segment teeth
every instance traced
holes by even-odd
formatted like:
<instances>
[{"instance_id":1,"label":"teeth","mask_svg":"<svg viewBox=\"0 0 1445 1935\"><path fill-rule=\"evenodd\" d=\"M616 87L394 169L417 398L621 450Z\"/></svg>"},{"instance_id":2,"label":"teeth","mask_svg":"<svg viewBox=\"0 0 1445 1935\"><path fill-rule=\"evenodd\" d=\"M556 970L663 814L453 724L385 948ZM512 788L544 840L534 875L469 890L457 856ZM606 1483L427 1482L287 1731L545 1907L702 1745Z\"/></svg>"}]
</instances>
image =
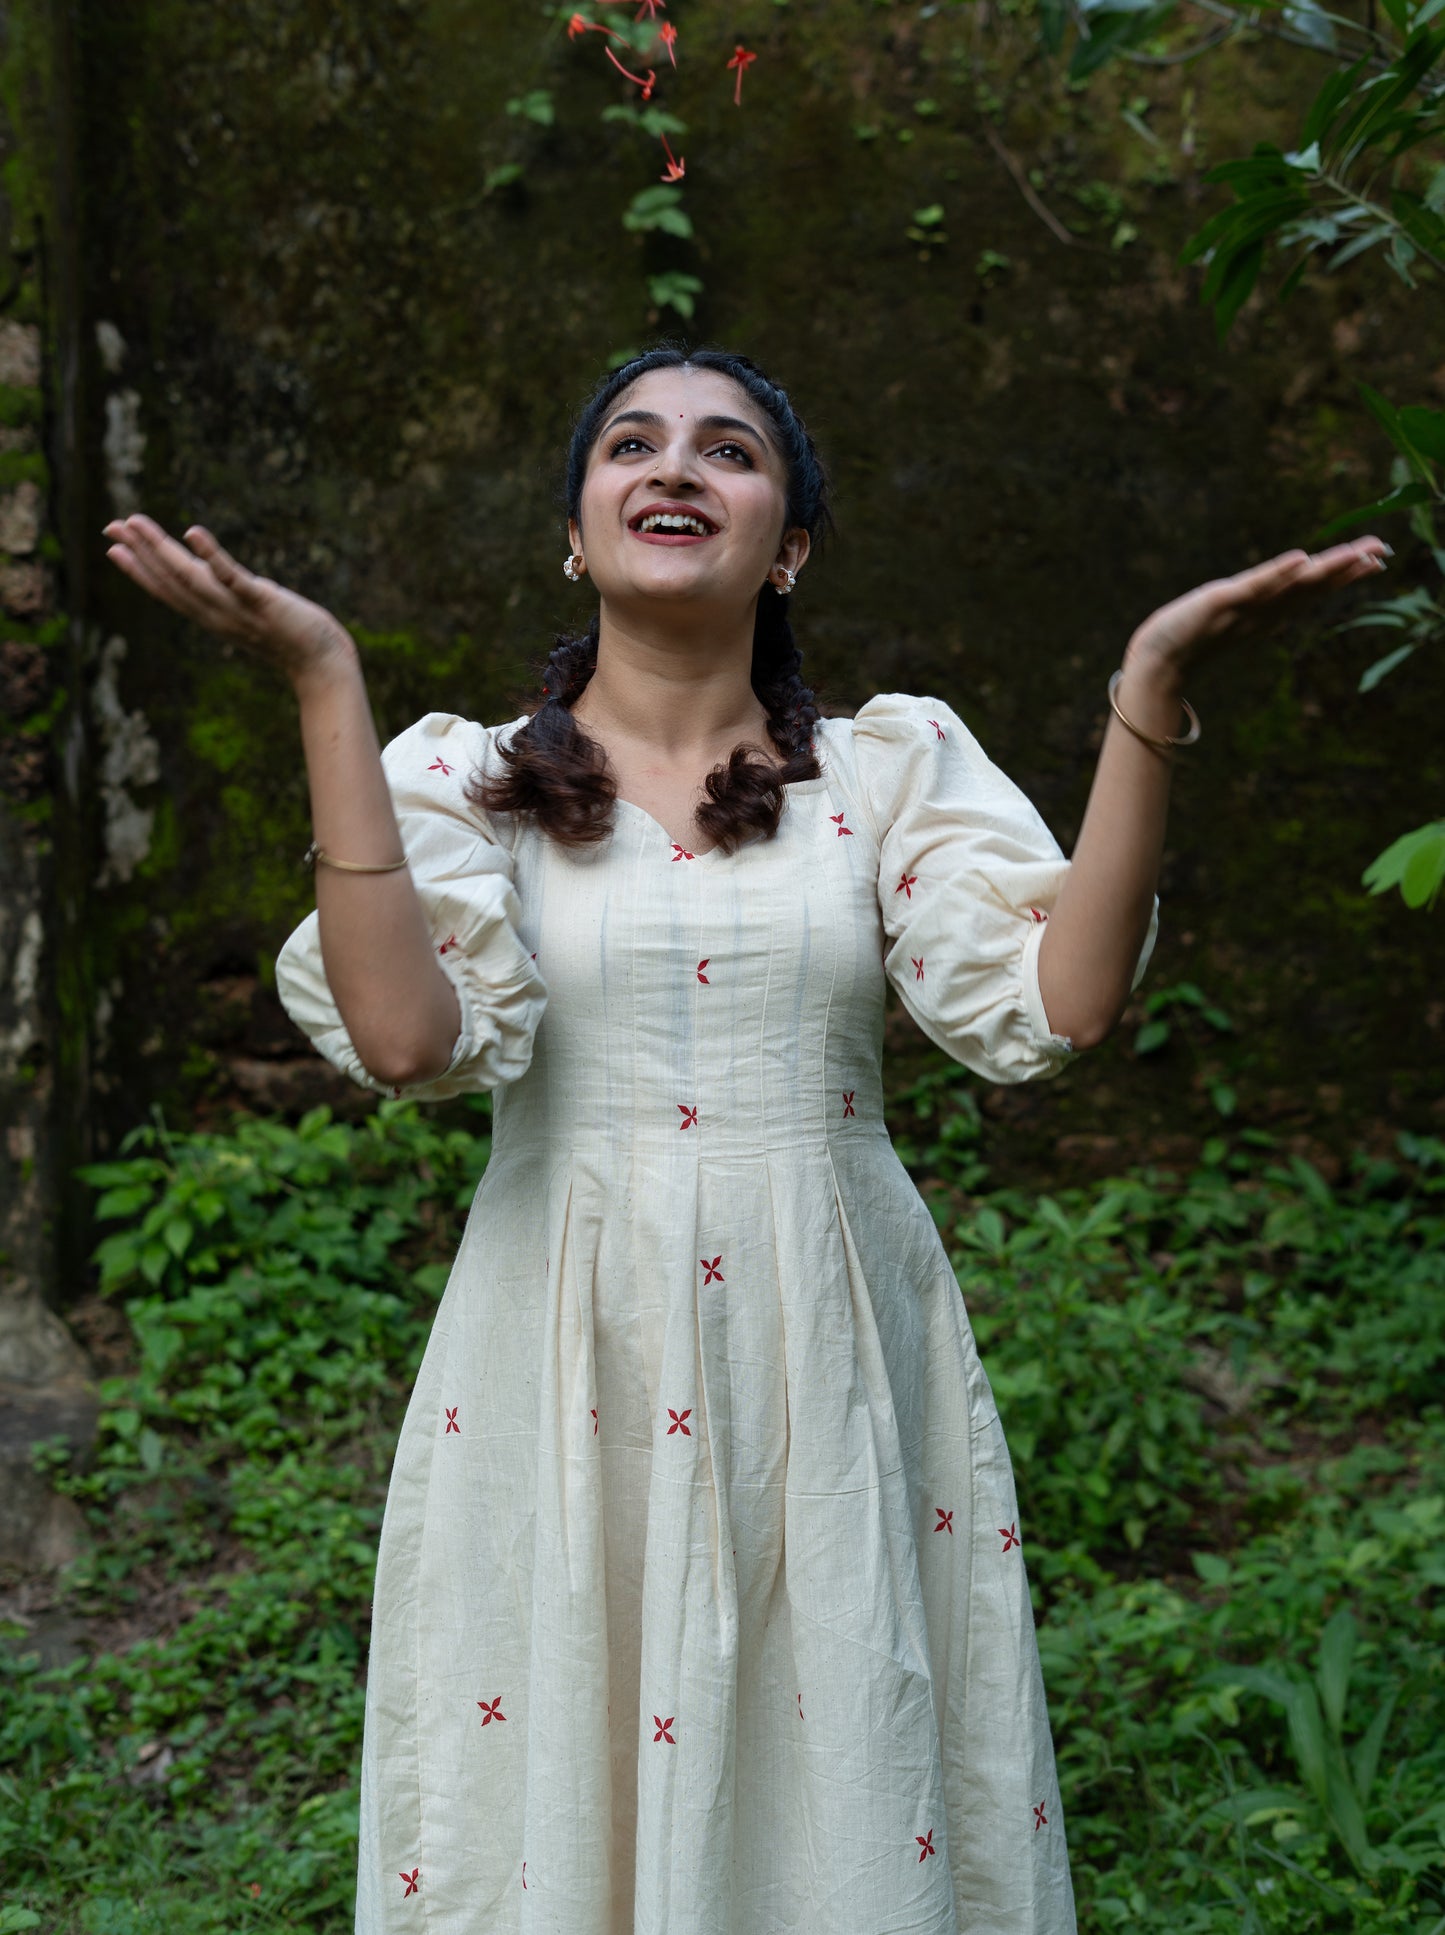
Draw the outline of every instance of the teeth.
<instances>
[{"instance_id":1,"label":"teeth","mask_svg":"<svg viewBox=\"0 0 1445 1935\"><path fill-rule=\"evenodd\" d=\"M669 531L704 536L708 535L709 527L698 518L687 514L657 513L645 517L637 528L642 532Z\"/></svg>"}]
</instances>

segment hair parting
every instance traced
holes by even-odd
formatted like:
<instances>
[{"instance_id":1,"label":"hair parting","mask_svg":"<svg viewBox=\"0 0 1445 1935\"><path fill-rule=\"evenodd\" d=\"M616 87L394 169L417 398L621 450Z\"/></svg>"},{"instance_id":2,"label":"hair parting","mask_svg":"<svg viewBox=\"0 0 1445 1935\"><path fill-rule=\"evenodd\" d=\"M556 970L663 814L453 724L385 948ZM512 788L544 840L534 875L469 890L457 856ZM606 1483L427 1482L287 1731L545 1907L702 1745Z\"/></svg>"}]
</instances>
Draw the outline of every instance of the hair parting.
<instances>
[{"instance_id":1,"label":"hair parting","mask_svg":"<svg viewBox=\"0 0 1445 1935\"><path fill-rule=\"evenodd\" d=\"M581 728L570 710L591 678L597 662L600 623L595 615L584 633L558 636L542 677L542 695L525 724L497 747L501 770L470 779L467 796L483 810L528 815L559 844L582 847L604 840L610 832L617 789L600 745ZM725 853L750 839L776 836L789 784L819 776L813 731L821 712L805 680L784 597L768 583L760 591L754 629L751 683L768 716L768 733L782 764L767 762L744 744L706 776L698 827ZM567 514L577 518L590 453L613 405L639 378L654 370L688 366L727 375L765 412L783 457L787 476L786 524L818 537L831 528L827 477L811 437L788 397L750 358L729 352L658 347L626 363L599 383L577 418L569 446L566 477Z\"/></svg>"}]
</instances>

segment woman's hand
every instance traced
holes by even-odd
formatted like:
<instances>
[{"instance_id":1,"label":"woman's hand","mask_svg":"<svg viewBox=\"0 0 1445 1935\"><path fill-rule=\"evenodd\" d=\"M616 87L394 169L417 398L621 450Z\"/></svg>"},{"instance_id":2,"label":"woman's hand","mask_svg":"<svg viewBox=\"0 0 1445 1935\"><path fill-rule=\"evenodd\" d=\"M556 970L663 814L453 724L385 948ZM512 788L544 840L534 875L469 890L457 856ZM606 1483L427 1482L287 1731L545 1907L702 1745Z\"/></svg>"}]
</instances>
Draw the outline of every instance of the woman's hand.
<instances>
[{"instance_id":1,"label":"woman's hand","mask_svg":"<svg viewBox=\"0 0 1445 1935\"><path fill-rule=\"evenodd\" d=\"M267 578L255 576L235 561L205 527L190 526L184 534L188 550L148 517L138 513L107 524L104 534L112 540L107 556L147 592L220 637L232 640L297 682L355 663L355 648L348 632L330 612Z\"/></svg>"},{"instance_id":2,"label":"woman's hand","mask_svg":"<svg viewBox=\"0 0 1445 1935\"><path fill-rule=\"evenodd\" d=\"M1128 643L1124 665L1148 669L1152 679L1177 691L1187 670L1215 643L1261 636L1299 614L1322 595L1381 569L1390 547L1373 534L1312 555L1300 550L1290 551L1229 577L1211 580L1156 610L1139 626Z\"/></svg>"}]
</instances>

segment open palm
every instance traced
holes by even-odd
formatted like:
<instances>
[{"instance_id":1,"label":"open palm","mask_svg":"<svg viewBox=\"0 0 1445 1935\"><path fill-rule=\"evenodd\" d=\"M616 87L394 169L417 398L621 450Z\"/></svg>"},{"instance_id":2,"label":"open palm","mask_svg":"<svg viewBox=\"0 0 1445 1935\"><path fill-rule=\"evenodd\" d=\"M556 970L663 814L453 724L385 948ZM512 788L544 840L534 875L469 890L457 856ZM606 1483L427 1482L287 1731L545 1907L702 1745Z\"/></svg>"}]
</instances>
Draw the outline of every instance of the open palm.
<instances>
[{"instance_id":1,"label":"open palm","mask_svg":"<svg viewBox=\"0 0 1445 1935\"><path fill-rule=\"evenodd\" d=\"M228 554L210 532L197 524L186 529L184 545L168 535L153 519L139 513L108 523L104 533L111 541L108 558L147 592L217 635L237 643L294 679L317 669L336 656L354 650L348 632L329 611L269 579L249 572Z\"/></svg>"},{"instance_id":2,"label":"open palm","mask_svg":"<svg viewBox=\"0 0 1445 1935\"><path fill-rule=\"evenodd\" d=\"M1209 581L1156 610L1137 629L1130 641L1130 653L1153 653L1180 674L1212 645L1261 636L1302 614L1316 599L1359 578L1379 573L1389 548L1373 535L1311 555L1301 550L1286 552L1232 576Z\"/></svg>"}]
</instances>

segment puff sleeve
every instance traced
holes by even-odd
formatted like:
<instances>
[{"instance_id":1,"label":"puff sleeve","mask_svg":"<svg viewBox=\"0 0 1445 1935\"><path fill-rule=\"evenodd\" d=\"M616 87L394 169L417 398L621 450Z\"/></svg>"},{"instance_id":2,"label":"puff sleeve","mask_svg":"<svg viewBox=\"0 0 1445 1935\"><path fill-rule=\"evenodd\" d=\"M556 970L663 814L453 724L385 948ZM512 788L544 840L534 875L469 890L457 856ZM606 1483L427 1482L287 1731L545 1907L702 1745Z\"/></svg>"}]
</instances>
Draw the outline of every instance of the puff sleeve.
<instances>
[{"instance_id":1,"label":"puff sleeve","mask_svg":"<svg viewBox=\"0 0 1445 1935\"><path fill-rule=\"evenodd\" d=\"M1030 799L989 760L972 734L948 706L932 698L882 694L861 707L853 722L859 786L880 843L879 901L886 937L885 968L903 1003L930 1039L968 1068L992 1082L1011 1083L1057 1073L1073 1053L1069 1038L1052 1033L1039 989L1038 958L1044 927L1070 866ZM1141 980L1157 936L1157 895L1132 985Z\"/></svg>"},{"instance_id":2,"label":"puff sleeve","mask_svg":"<svg viewBox=\"0 0 1445 1935\"><path fill-rule=\"evenodd\" d=\"M546 1003L546 988L519 933L519 910L510 848L465 794L466 781L491 750L489 729L452 715L432 712L389 743L381 755L412 877L434 937L439 964L455 987L461 1027L446 1071L428 1081L397 1089L375 1079L362 1064L333 999L322 961L317 912L312 912L286 941L276 963L278 993L289 1015L326 1059L361 1085L394 1096L440 1099L517 1080L530 1064L534 1035Z\"/></svg>"}]
</instances>

